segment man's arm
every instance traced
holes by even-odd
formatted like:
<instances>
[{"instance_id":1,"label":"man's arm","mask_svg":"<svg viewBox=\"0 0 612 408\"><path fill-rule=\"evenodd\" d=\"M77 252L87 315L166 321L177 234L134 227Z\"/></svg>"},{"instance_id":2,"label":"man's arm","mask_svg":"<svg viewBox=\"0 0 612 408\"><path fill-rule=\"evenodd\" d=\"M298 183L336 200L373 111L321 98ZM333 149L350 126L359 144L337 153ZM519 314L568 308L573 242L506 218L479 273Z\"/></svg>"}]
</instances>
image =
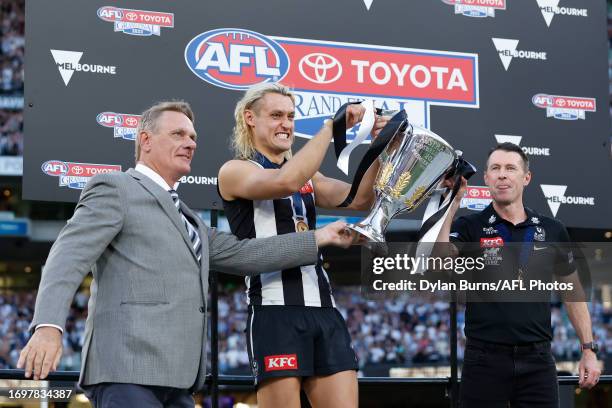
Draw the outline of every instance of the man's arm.
<instances>
[{"instance_id":1,"label":"man's arm","mask_svg":"<svg viewBox=\"0 0 612 408\"><path fill-rule=\"evenodd\" d=\"M443 257L451 256L452 257L456 257L460 254L457 248L451 241L451 231L455 216L460 206L461 200L463 197L467 188L467 180L462 177L461 180L461 185L456 196L450 206L447 217L443 223L436 240L436 244L432 251L432 256ZM449 188L453 188L451 180L445 180L445 186ZM454 239L460 241L465 240L465 237L457 237Z\"/></svg>"},{"instance_id":2,"label":"man's arm","mask_svg":"<svg viewBox=\"0 0 612 408\"><path fill-rule=\"evenodd\" d=\"M233 200L239 198L254 200L271 199L285 197L300 189L320 167L331 141L332 135L332 126L331 121L327 121L318 133L280 169L263 169L249 162L241 160L232 160L224 164L219 171L219 190L222 197L227 200Z\"/></svg>"},{"instance_id":3,"label":"man's arm","mask_svg":"<svg viewBox=\"0 0 612 408\"><path fill-rule=\"evenodd\" d=\"M265 238L239 240L234 235L217 231L213 229L209 229L209 242L210 268L219 271L239 275L252 275L304 265L315 264L318 260L318 248L331 245L347 248L353 241L355 236L346 230L346 224L337 221L315 231L286 234Z\"/></svg>"},{"instance_id":4,"label":"man's arm","mask_svg":"<svg viewBox=\"0 0 612 408\"><path fill-rule=\"evenodd\" d=\"M593 342L592 327L591 320L588 308L587 303L583 301L574 302L568 301L564 301L568 316L579 338L581 344ZM582 356L579 365L579 387L591 389L597 383L601 372L595 353L589 349L582 350ZM571 274L560 278L561 282L572 283L573 286L572 297L580 297L584 299L584 294L577 271Z\"/></svg>"},{"instance_id":5,"label":"man's arm","mask_svg":"<svg viewBox=\"0 0 612 408\"><path fill-rule=\"evenodd\" d=\"M19 368L25 367L26 378L33 374L35 380L45 378L50 370L55 370L61 356L61 331L64 327L72 298L82 280L111 241L122 228L124 217L123 209L125 205L111 175L102 175L94 178L84 189L73 216L62 230L52 247L43 270L38 292L33 321L29 329L36 330L21 353L18 363ZM42 324L58 326L37 327Z\"/></svg>"}]
</instances>

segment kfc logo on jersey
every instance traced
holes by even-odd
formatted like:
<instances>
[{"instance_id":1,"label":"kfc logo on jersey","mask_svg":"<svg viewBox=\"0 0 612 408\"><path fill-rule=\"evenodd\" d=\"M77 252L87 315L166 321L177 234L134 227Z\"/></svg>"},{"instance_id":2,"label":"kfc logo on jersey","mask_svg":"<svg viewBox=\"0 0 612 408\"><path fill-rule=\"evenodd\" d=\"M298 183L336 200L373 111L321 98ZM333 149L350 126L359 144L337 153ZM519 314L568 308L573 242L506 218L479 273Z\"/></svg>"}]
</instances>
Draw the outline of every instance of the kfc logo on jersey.
<instances>
[{"instance_id":1,"label":"kfc logo on jersey","mask_svg":"<svg viewBox=\"0 0 612 408\"><path fill-rule=\"evenodd\" d=\"M489 188L480 186L468 186L465 194L460 203L460 208L467 208L471 210L480 211L487 207L491 202L492 200Z\"/></svg>"},{"instance_id":2,"label":"kfc logo on jersey","mask_svg":"<svg viewBox=\"0 0 612 408\"><path fill-rule=\"evenodd\" d=\"M454 6L455 14L460 14L469 17L495 17L495 10L506 10L506 0L441 0L446 4Z\"/></svg>"},{"instance_id":3,"label":"kfc logo on jersey","mask_svg":"<svg viewBox=\"0 0 612 408\"><path fill-rule=\"evenodd\" d=\"M391 110L407 110L413 124L428 127L430 106L437 105L479 108L478 55L458 52L389 47L384 46L269 36L246 30L222 28L200 34L192 39L185 48L185 61L193 73L199 78L213 85L228 89L243 90L257 83L279 81L289 84L294 89L296 113L295 120L295 136L310 138L321 128L324 120L332 115L346 102L374 99L375 106ZM348 140L352 140L358 131L355 127L348 135Z\"/></svg>"},{"instance_id":4,"label":"kfc logo on jersey","mask_svg":"<svg viewBox=\"0 0 612 408\"><path fill-rule=\"evenodd\" d=\"M531 156L550 156L550 148L546 147L531 147L521 146L521 148L526 155ZM520 146L522 136L508 135L494 134L495 138L498 144L505 143L511 143Z\"/></svg>"},{"instance_id":5,"label":"kfc logo on jersey","mask_svg":"<svg viewBox=\"0 0 612 408\"><path fill-rule=\"evenodd\" d=\"M97 14L99 18L105 21L114 23L114 31L131 35L142 36L161 35L161 27L174 28L174 13L169 13L119 8L110 6L106 6L98 9Z\"/></svg>"},{"instance_id":6,"label":"kfc logo on jersey","mask_svg":"<svg viewBox=\"0 0 612 408\"><path fill-rule=\"evenodd\" d=\"M519 40L499 38L492 38L492 40L501 60L502 64L507 72L510 64L514 58L521 59L547 61L547 53L543 51L533 51L517 50Z\"/></svg>"},{"instance_id":7,"label":"kfc logo on jersey","mask_svg":"<svg viewBox=\"0 0 612 408\"><path fill-rule=\"evenodd\" d=\"M264 358L265 368L266 372L272 371L285 370L298 370L298 365L297 356L295 353L290 355L281 355L267 356Z\"/></svg>"},{"instance_id":8,"label":"kfc logo on jersey","mask_svg":"<svg viewBox=\"0 0 612 408\"><path fill-rule=\"evenodd\" d=\"M554 218L557 214L561 204L584 205L595 206L594 197L572 196L566 196L565 193L568 186L560 185L541 185L541 188Z\"/></svg>"},{"instance_id":9,"label":"kfc logo on jersey","mask_svg":"<svg viewBox=\"0 0 612 408\"><path fill-rule=\"evenodd\" d=\"M504 241L502 237L494 237L490 238L481 238L480 241L480 247L483 248L494 248L503 247L504 245Z\"/></svg>"},{"instance_id":10,"label":"kfc logo on jersey","mask_svg":"<svg viewBox=\"0 0 612 408\"><path fill-rule=\"evenodd\" d=\"M120 138L131 141L135 140L138 126L141 116L139 115L128 114L109 112L103 112L98 114L96 118L97 123L105 127L113 128L114 138Z\"/></svg>"},{"instance_id":11,"label":"kfc logo on jersey","mask_svg":"<svg viewBox=\"0 0 612 408\"><path fill-rule=\"evenodd\" d=\"M575 120L580 119L584 120L586 117L586 112L596 112L596 98L562 96L542 94L537 94L532 99L532 103L539 108L545 108L547 113L547 117L551 117L562 120Z\"/></svg>"},{"instance_id":12,"label":"kfc logo on jersey","mask_svg":"<svg viewBox=\"0 0 612 408\"><path fill-rule=\"evenodd\" d=\"M117 165L95 164L66 162L54 160L43 162L41 168L44 173L50 176L54 176L59 178L59 186L75 189L83 189L90 178L98 174L111 173L109 172L121 171L121 166Z\"/></svg>"},{"instance_id":13,"label":"kfc logo on jersey","mask_svg":"<svg viewBox=\"0 0 612 408\"><path fill-rule=\"evenodd\" d=\"M560 0L537 0L537 2L547 26L550 27L552 20L556 15L560 15L582 17L588 17L588 11L585 7L581 9L577 8L563 7L559 7Z\"/></svg>"}]
</instances>

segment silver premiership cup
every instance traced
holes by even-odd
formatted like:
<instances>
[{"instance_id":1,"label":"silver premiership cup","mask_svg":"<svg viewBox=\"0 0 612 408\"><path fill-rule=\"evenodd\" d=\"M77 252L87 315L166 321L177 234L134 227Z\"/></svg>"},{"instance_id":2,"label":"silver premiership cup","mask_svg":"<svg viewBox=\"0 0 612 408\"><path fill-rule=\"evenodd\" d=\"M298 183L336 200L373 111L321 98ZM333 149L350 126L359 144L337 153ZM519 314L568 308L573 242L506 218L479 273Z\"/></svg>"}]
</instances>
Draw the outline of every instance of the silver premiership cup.
<instances>
[{"instance_id":1,"label":"silver premiership cup","mask_svg":"<svg viewBox=\"0 0 612 408\"><path fill-rule=\"evenodd\" d=\"M375 243L385 243L384 234L391 219L402 212L411 211L418 207L440 183L445 174L452 169L458 157L451 145L434 133L424 128L409 124L400 127L378 158L380 166L374 185L376 201L369 215L359 223L347 226Z\"/></svg>"}]
</instances>

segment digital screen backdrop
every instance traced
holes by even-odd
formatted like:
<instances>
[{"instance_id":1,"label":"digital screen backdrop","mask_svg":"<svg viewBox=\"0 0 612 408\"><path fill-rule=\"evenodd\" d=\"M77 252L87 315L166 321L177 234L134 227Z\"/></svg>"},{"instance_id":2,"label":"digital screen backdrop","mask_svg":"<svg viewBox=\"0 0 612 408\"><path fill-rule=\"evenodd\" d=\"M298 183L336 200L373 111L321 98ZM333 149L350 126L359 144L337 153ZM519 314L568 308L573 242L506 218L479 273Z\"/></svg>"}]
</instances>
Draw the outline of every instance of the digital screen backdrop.
<instances>
[{"instance_id":1,"label":"digital screen backdrop","mask_svg":"<svg viewBox=\"0 0 612 408\"><path fill-rule=\"evenodd\" d=\"M182 180L181 198L196 209L222 209L215 187L219 167L233 156L229 147L235 104L249 85L266 81L280 81L296 90L296 150L300 148L345 101L372 99L376 107L407 110L410 122L427 127L447 140L480 170L472 179L463 206L465 212L481 210L490 201L481 175L487 153L497 142L508 141L521 145L530 158L533 178L525 193L525 204L544 215L557 217L571 227L600 228L612 227L610 181L612 171L608 144L610 129L606 2L597 0L351 0L286 2L278 0L217 2L187 1L27 1L26 50L24 199L75 202L88 179L97 173L127 169L134 166L134 140L140 112L159 100L186 99L195 110L198 146L190 175ZM321 170L326 175L349 181L367 147L366 143L352 153L349 177L337 170L332 147ZM408 217L421 218L422 208Z\"/></svg>"}]
</instances>

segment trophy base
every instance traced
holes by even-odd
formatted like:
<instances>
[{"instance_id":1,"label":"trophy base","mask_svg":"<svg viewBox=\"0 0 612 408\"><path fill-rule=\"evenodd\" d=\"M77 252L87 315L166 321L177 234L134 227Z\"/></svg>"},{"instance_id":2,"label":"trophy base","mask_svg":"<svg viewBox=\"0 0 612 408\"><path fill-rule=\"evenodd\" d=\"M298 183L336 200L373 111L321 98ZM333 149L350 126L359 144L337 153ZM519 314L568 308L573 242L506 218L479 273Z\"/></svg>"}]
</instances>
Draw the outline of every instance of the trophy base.
<instances>
[{"instance_id":1,"label":"trophy base","mask_svg":"<svg viewBox=\"0 0 612 408\"><path fill-rule=\"evenodd\" d=\"M386 256L389 251L383 235L372 229L360 224L348 224L347 227L355 231L368 239L363 245L367 248L374 254L378 256Z\"/></svg>"}]
</instances>

